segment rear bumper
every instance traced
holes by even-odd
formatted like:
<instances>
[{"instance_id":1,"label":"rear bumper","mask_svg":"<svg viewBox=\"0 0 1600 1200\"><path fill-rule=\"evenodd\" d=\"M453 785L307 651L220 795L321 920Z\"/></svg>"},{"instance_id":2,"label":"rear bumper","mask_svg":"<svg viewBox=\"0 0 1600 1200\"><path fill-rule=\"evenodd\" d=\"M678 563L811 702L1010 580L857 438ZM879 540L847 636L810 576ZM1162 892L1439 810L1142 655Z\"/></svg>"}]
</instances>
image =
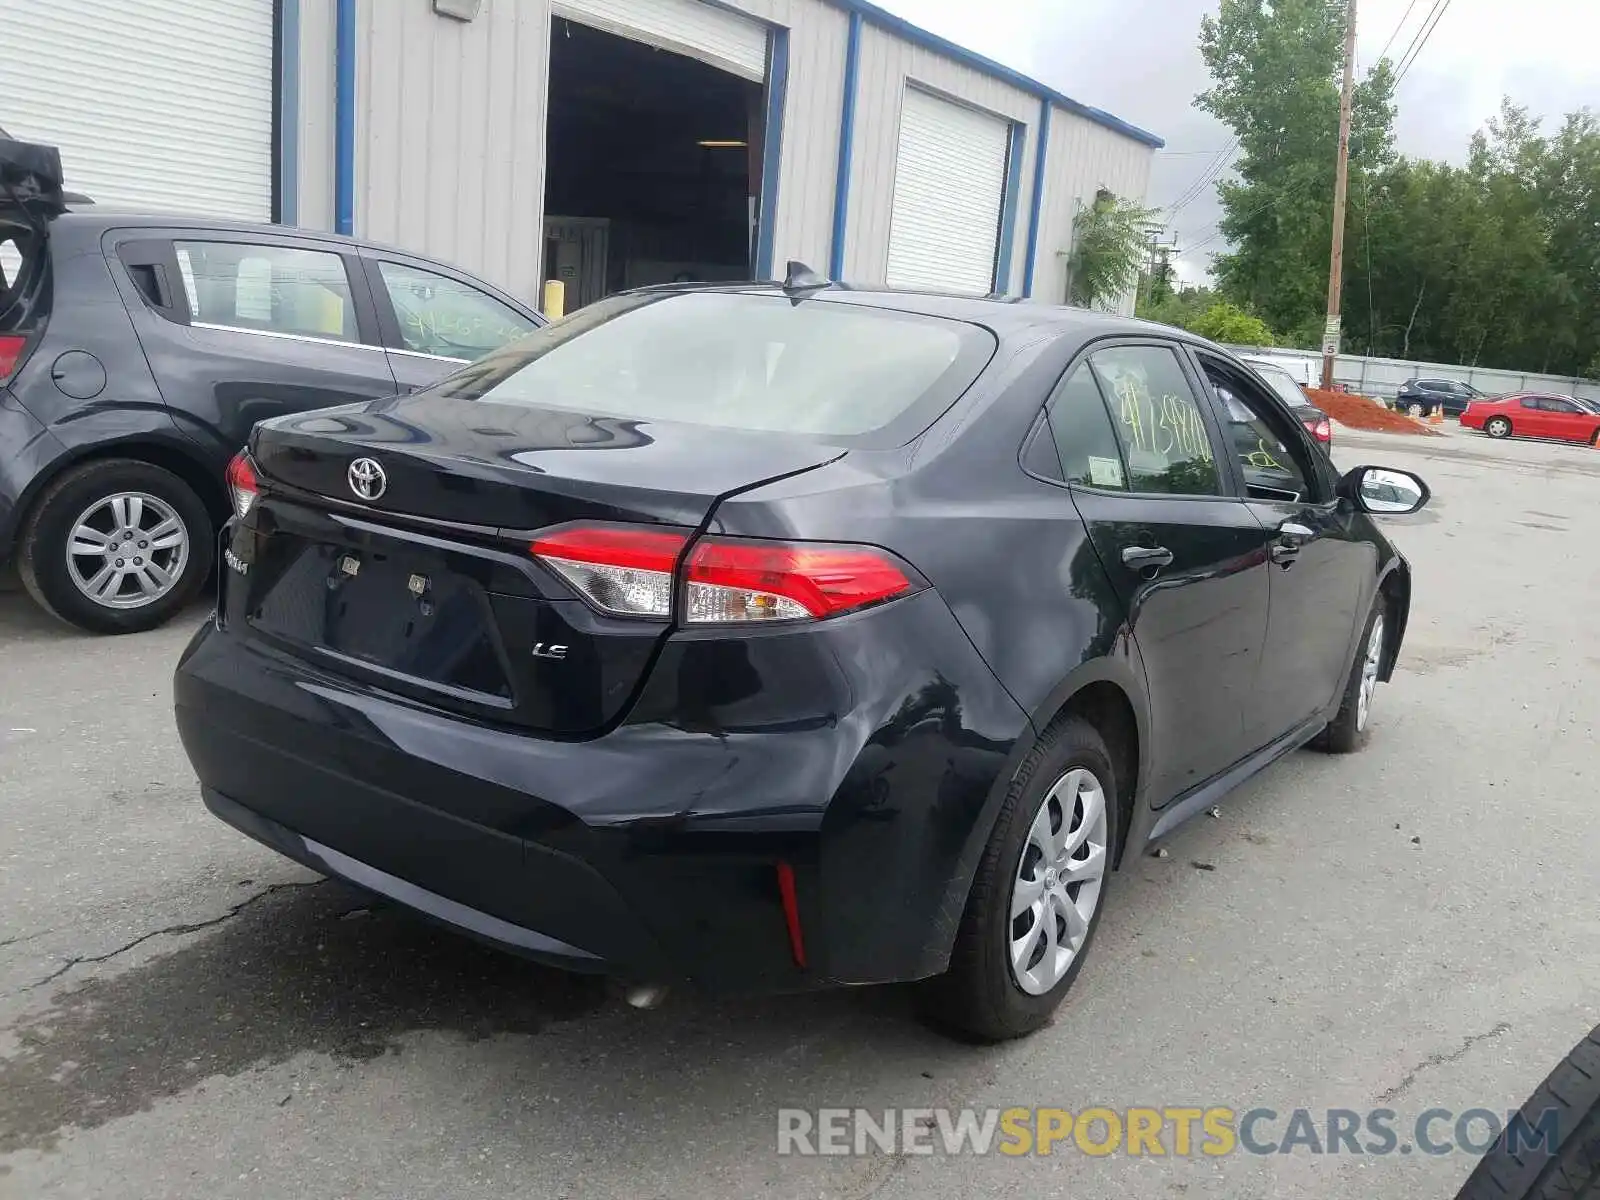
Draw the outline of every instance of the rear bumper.
<instances>
[{"instance_id":1,"label":"rear bumper","mask_svg":"<svg viewBox=\"0 0 1600 1200\"><path fill-rule=\"evenodd\" d=\"M930 592L878 611L829 623L827 654L785 635L750 639L733 663L726 642L669 639L627 722L591 741L562 741L484 726L328 673L252 637L206 625L185 650L174 681L177 726L212 812L245 833L316 870L344 878L481 939L559 966L653 980L687 980L713 991L779 991L918 978L943 970L970 879L1027 722L959 631L942 600ZM807 961L794 960L777 864L792 866Z\"/></svg>"},{"instance_id":2,"label":"rear bumper","mask_svg":"<svg viewBox=\"0 0 1600 1200\"><path fill-rule=\"evenodd\" d=\"M418 886L301 835L254 812L211 789L202 789L203 800L213 815L265 845L306 866L402 904L466 934L519 954L572 970L593 971L602 968L601 960L587 951L541 933L498 918Z\"/></svg>"}]
</instances>

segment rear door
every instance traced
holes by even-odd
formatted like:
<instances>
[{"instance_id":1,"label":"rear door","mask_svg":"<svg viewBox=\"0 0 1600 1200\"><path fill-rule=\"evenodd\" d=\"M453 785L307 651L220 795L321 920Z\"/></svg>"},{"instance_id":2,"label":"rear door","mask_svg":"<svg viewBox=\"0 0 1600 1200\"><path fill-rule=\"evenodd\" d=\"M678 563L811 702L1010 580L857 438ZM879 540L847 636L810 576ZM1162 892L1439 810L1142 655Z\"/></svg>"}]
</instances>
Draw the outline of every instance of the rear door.
<instances>
[{"instance_id":1,"label":"rear door","mask_svg":"<svg viewBox=\"0 0 1600 1200\"><path fill-rule=\"evenodd\" d=\"M1330 703L1345 678L1352 644L1376 570L1374 548L1354 530L1355 514L1339 504L1333 493L1334 469L1280 399L1257 385L1256 378L1217 355L1198 349L1194 356L1209 385L1219 421L1226 423L1231 457L1225 476L1269 537L1270 620L1245 716L1248 740L1260 746L1292 730Z\"/></svg>"},{"instance_id":2,"label":"rear door","mask_svg":"<svg viewBox=\"0 0 1600 1200\"><path fill-rule=\"evenodd\" d=\"M255 422L280 415L395 394L396 384L381 342L370 292L353 247L311 238L225 230L147 230L119 230L108 236L108 256L142 302L127 306L165 401L182 428L218 453L230 454L244 444Z\"/></svg>"},{"instance_id":3,"label":"rear door","mask_svg":"<svg viewBox=\"0 0 1600 1200\"><path fill-rule=\"evenodd\" d=\"M1049 419L1072 496L1107 575L1113 582L1146 666L1153 741L1151 795L1158 806L1223 770L1250 752L1243 719L1268 621L1267 533L1243 503L1228 494L1215 427L1196 400L1193 377L1175 345L1157 340L1101 345L1065 375L1050 403Z\"/></svg>"},{"instance_id":4,"label":"rear door","mask_svg":"<svg viewBox=\"0 0 1600 1200\"><path fill-rule=\"evenodd\" d=\"M479 281L441 265L378 250L364 250L363 265L376 306L379 326L397 384L402 393L430 384L464 364L488 354L546 323L535 311Z\"/></svg>"}]
</instances>

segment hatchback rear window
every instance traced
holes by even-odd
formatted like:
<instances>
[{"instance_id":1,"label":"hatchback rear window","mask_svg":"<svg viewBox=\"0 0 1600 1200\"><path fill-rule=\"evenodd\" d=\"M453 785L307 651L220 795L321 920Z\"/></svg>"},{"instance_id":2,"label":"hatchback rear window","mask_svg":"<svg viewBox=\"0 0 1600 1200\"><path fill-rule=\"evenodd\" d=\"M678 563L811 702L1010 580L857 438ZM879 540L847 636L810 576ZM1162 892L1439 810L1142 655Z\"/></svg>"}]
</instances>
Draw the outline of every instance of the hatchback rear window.
<instances>
[{"instance_id":1,"label":"hatchback rear window","mask_svg":"<svg viewBox=\"0 0 1600 1200\"><path fill-rule=\"evenodd\" d=\"M707 426L808 435L826 440L849 440L875 434L909 440L966 390L988 362L997 343L986 329L964 322L849 303L743 292L694 292L626 295L601 301L516 343L443 381L435 390L454 397L564 409L613 418L683 422Z\"/></svg>"},{"instance_id":2,"label":"hatchback rear window","mask_svg":"<svg viewBox=\"0 0 1600 1200\"><path fill-rule=\"evenodd\" d=\"M29 229L0 221L0 332L16 332L31 328L41 316L40 308L43 298L46 261L48 253L46 239Z\"/></svg>"}]
</instances>

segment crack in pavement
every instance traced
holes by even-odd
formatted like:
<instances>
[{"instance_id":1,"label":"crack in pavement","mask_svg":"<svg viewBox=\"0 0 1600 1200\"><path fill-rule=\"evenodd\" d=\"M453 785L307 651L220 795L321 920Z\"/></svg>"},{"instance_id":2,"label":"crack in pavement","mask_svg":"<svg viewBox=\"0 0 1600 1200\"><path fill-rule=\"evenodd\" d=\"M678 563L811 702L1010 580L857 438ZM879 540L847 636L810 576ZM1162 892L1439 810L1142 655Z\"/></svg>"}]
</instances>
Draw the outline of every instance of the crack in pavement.
<instances>
[{"instance_id":1,"label":"crack in pavement","mask_svg":"<svg viewBox=\"0 0 1600 1200\"><path fill-rule=\"evenodd\" d=\"M1420 1073L1428 1069L1457 1061L1466 1055L1475 1044L1500 1037L1512 1028L1510 1024L1502 1021L1485 1033L1466 1036L1459 1048L1446 1053L1437 1053L1427 1056L1396 1085L1378 1096L1378 1102L1387 1102L1396 1099L1414 1083Z\"/></svg>"},{"instance_id":2,"label":"crack in pavement","mask_svg":"<svg viewBox=\"0 0 1600 1200\"><path fill-rule=\"evenodd\" d=\"M197 932L224 923L266 897L284 890L311 887L326 882L323 878L315 880L288 882L271 885L243 900L216 917L197 922L180 923L150 931L113 950L97 955L72 956L56 969L38 980L6 995L15 995L35 990L60 978L77 966L103 963L119 956L154 938L169 935L177 936Z\"/></svg>"}]
</instances>

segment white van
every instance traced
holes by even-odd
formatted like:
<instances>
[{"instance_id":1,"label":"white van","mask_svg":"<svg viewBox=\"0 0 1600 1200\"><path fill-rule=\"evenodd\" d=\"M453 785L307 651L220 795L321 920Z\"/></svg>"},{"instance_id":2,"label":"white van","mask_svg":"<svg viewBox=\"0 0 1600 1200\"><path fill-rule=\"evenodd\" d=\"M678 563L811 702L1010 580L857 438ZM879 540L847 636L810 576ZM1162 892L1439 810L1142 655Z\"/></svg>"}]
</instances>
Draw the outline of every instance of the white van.
<instances>
[{"instance_id":1,"label":"white van","mask_svg":"<svg viewBox=\"0 0 1600 1200\"><path fill-rule=\"evenodd\" d=\"M1242 361L1252 364L1266 364L1286 371L1304 388L1319 387L1321 382L1321 371L1320 364L1304 357L1286 355L1282 356L1260 353L1239 355Z\"/></svg>"}]
</instances>

